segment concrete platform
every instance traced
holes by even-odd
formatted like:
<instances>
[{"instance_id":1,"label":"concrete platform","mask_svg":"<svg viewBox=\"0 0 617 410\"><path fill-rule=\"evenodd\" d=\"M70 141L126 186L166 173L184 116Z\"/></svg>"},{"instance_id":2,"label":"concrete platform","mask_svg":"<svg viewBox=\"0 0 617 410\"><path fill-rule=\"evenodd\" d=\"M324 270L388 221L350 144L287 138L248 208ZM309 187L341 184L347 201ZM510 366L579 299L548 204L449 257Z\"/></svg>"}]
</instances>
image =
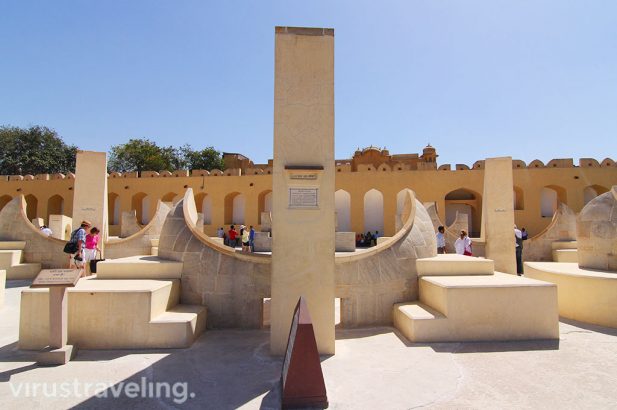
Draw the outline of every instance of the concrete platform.
<instances>
[{"instance_id":1,"label":"concrete platform","mask_svg":"<svg viewBox=\"0 0 617 410\"><path fill-rule=\"evenodd\" d=\"M420 302L395 304L393 311L394 324L411 342L490 341L548 339L556 339L558 335L557 291L553 284L496 272L490 276L439 276L421 277L419 284Z\"/></svg>"},{"instance_id":2,"label":"concrete platform","mask_svg":"<svg viewBox=\"0 0 617 410\"><path fill-rule=\"evenodd\" d=\"M553 249L552 251L553 261L556 262L574 263L578 263L578 256L577 249Z\"/></svg>"},{"instance_id":3,"label":"concrete platform","mask_svg":"<svg viewBox=\"0 0 617 410\"><path fill-rule=\"evenodd\" d=\"M617 273L588 269L579 268L578 263L536 262L525 262L525 276L557 284L558 294L559 314L563 317L588 323L617 328Z\"/></svg>"},{"instance_id":4,"label":"concrete platform","mask_svg":"<svg viewBox=\"0 0 617 410\"><path fill-rule=\"evenodd\" d=\"M617 330L573 322L561 322L559 341L527 341L507 342L411 344L393 328L337 329L336 355L321 359L331 409L407 409L411 408L456 409L614 408L617 401ZM7 305L0 313L0 393L3 409L43 408L50 410L73 408L104 409L114 408L151 409L173 408L194 409L278 409L280 398L278 389L282 359L268 355L269 332L265 331L214 330L201 337L188 349L168 350L80 350L74 360L61 367L49 368L36 365L37 352L17 350L20 287L18 282L10 281L7 287ZM125 387L153 383L179 383L176 397L127 396ZM37 394L26 395L26 389L36 383L60 387L63 382L71 386L68 394L53 398L45 397L40 388ZM85 393L87 384L94 386L103 382L103 393L97 395L93 387ZM114 398L112 389L120 391Z\"/></svg>"},{"instance_id":5,"label":"concrete platform","mask_svg":"<svg viewBox=\"0 0 617 410\"><path fill-rule=\"evenodd\" d=\"M80 349L155 348L171 348L188 347L205 328L206 310L204 306L179 305L180 285L179 280L101 280L94 278L87 278L79 281L76 287L69 289L68 294L68 343L78 345ZM19 343L20 349L40 349L48 345L49 325L48 313L49 291L45 288L23 290L21 300Z\"/></svg>"},{"instance_id":6,"label":"concrete platform","mask_svg":"<svg viewBox=\"0 0 617 410\"><path fill-rule=\"evenodd\" d=\"M494 261L489 259L479 258L456 254L442 254L434 257L417 259L416 264L418 276L456 276L461 275L465 276L472 275L493 275L494 269Z\"/></svg>"},{"instance_id":7,"label":"concrete platform","mask_svg":"<svg viewBox=\"0 0 617 410\"><path fill-rule=\"evenodd\" d=\"M162 259L157 256L147 255L140 255L131 257L112 259L97 263L97 277L100 279L178 279L181 277L183 264L182 262L173 261Z\"/></svg>"},{"instance_id":8,"label":"concrete platform","mask_svg":"<svg viewBox=\"0 0 617 410\"><path fill-rule=\"evenodd\" d=\"M578 246L577 241L556 241L552 242L551 247L553 250L562 249L577 249Z\"/></svg>"}]
</instances>

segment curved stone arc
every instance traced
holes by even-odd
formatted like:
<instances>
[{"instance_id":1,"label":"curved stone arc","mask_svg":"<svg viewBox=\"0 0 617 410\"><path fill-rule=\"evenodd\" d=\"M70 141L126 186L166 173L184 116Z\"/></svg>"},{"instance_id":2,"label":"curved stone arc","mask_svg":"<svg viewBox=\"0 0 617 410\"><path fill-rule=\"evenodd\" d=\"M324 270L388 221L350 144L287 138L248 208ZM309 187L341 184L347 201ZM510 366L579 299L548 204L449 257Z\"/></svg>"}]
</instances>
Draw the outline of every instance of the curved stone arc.
<instances>
[{"instance_id":1,"label":"curved stone arc","mask_svg":"<svg viewBox=\"0 0 617 410\"><path fill-rule=\"evenodd\" d=\"M169 204L158 200L156 210L154 216L147 225L137 232L125 238L106 242L104 248L104 257L109 258L118 258L139 255L150 255L152 245L150 240L159 238L161 232L166 218L171 209Z\"/></svg>"},{"instance_id":2,"label":"curved stone arc","mask_svg":"<svg viewBox=\"0 0 617 410\"><path fill-rule=\"evenodd\" d=\"M42 268L62 268L67 266L68 262L68 255L62 252L66 241L51 237L46 236L29 221L26 214L26 202L23 194L14 198L8 203L4 207L0 212L0 241L25 241L26 243L23 253L23 261L30 263L41 263Z\"/></svg>"},{"instance_id":3,"label":"curved stone arc","mask_svg":"<svg viewBox=\"0 0 617 410\"><path fill-rule=\"evenodd\" d=\"M583 268L617 272L617 184L610 191L598 196L592 200L582 209L577 218L576 223L579 267Z\"/></svg>"},{"instance_id":4,"label":"curved stone arc","mask_svg":"<svg viewBox=\"0 0 617 410\"><path fill-rule=\"evenodd\" d=\"M251 328L261 328L263 321L263 299L271 296L271 256L237 252L212 240L197 230L192 190L187 190L183 199L175 205L167 216L159 241L159 257L183 262L181 297L182 303L207 305L209 311L208 326L214 328L228 327ZM392 307L394 303L418 299L417 273L415 262L416 258L436 256L436 245L432 224L427 213L410 190L403 211L405 222L403 229L389 240L355 257L338 257L336 265L336 297L341 298L341 316L343 326L387 325L392 323Z\"/></svg>"},{"instance_id":5,"label":"curved stone arc","mask_svg":"<svg viewBox=\"0 0 617 410\"><path fill-rule=\"evenodd\" d=\"M559 203L558 207L555 212L549 225L536 235L523 242L523 261L553 261L552 250L552 243L558 241L574 241L577 239L576 230L576 213L564 203Z\"/></svg>"}]
</instances>

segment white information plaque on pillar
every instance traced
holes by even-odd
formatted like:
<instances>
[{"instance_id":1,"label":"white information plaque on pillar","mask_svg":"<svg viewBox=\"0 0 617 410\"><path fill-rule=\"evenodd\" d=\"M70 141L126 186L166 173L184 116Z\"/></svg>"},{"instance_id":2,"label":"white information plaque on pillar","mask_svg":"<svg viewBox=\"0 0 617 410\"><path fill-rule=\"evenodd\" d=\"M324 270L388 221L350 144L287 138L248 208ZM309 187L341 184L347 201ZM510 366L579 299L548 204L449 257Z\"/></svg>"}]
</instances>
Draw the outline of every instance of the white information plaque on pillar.
<instances>
[{"instance_id":1,"label":"white information plaque on pillar","mask_svg":"<svg viewBox=\"0 0 617 410\"><path fill-rule=\"evenodd\" d=\"M319 200L318 196L319 194L319 188L305 188L293 187L289 189L289 200L288 207L294 209L318 208Z\"/></svg>"}]
</instances>

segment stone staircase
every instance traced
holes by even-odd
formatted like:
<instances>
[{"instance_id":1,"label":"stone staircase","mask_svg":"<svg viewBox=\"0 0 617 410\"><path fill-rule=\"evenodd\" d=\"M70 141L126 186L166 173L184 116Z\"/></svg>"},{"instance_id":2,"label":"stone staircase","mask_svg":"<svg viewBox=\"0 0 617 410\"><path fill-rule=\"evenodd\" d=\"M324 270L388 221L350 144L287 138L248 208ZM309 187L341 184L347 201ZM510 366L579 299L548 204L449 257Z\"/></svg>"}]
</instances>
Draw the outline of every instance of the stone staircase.
<instances>
[{"instance_id":1,"label":"stone staircase","mask_svg":"<svg viewBox=\"0 0 617 410\"><path fill-rule=\"evenodd\" d=\"M189 347L198 336L205 330L207 313L204 306L180 304L180 281L176 279L169 280L133 279L119 280L91 277L81 279L76 286L68 290L69 343L87 349L111 349L182 348ZM40 349L48 345L49 331L49 291L44 288L33 288L22 291L19 342L20 349Z\"/></svg>"},{"instance_id":2,"label":"stone staircase","mask_svg":"<svg viewBox=\"0 0 617 410\"><path fill-rule=\"evenodd\" d=\"M578 263L577 245L577 241L556 241L552 243L552 254L554 262Z\"/></svg>"},{"instance_id":3,"label":"stone staircase","mask_svg":"<svg viewBox=\"0 0 617 410\"><path fill-rule=\"evenodd\" d=\"M6 270L6 280L13 280L34 279L41 270L41 263L27 263L23 262L23 251L27 242L21 241L0 241L0 270Z\"/></svg>"},{"instance_id":4,"label":"stone staircase","mask_svg":"<svg viewBox=\"0 0 617 410\"><path fill-rule=\"evenodd\" d=\"M394 326L412 342L441 342L558 339L557 289L554 284L493 271L495 266L492 260L448 254L430 258L418 259L416 264L419 278L419 301L395 304L393 310Z\"/></svg>"}]
</instances>

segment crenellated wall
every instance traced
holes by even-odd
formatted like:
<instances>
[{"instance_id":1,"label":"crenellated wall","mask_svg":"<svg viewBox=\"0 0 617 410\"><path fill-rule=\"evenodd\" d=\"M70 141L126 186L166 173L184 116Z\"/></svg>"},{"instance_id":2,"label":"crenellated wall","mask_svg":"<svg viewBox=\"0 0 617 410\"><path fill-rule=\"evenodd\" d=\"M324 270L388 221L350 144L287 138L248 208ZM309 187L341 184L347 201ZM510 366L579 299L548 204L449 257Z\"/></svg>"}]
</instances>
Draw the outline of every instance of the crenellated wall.
<instances>
[{"instance_id":1,"label":"crenellated wall","mask_svg":"<svg viewBox=\"0 0 617 410\"><path fill-rule=\"evenodd\" d=\"M264 198L272 189L271 168L254 166L243 173L240 168L208 171L203 170L164 172L110 173L108 183L110 196L109 219L118 233L122 212L136 210L139 223L143 225L153 218L158 200L177 202L188 187L193 190L199 211L207 215L204 227L206 234L214 235L217 228L235 222L260 228L260 215L266 210L267 202ZM480 160L470 166L459 164L454 171L449 164L436 167L436 163L421 163L428 166L411 171L406 163L383 164L376 167L360 163L356 172L349 161L336 161L336 189L345 191L350 195L349 210L352 231L365 232L365 194L373 189L379 191L383 197L383 215L384 235L391 236L395 230L395 216L397 212L397 195L405 188L413 189L422 202L436 202L439 218L446 223L446 207L450 204L469 204L473 216L470 231L475 233L479 225L484 169L484 162ZM582 157L575 167L573 159L554 159L545 164L537 159L527 164L519 160L513 160L514 189L518 192L514 218L520 227L526 227L532 237L550 225L552 215L542 216L542 189L548 187L558 192L558 199L569 206L574 212L580 212L586 201L585 189L591 187L600 195L617 183L617 164L611 159L597 160ZM50 214L72 215L74 175L45 174L34 176L0 176L0 209L19 193L26 196L28 220L41 217L46 223ZM475 199L446 200L446 196L457 190L469 192ZM244 220L233 220L234 202L243 210Z\"/></svg>"}]
</instances>

